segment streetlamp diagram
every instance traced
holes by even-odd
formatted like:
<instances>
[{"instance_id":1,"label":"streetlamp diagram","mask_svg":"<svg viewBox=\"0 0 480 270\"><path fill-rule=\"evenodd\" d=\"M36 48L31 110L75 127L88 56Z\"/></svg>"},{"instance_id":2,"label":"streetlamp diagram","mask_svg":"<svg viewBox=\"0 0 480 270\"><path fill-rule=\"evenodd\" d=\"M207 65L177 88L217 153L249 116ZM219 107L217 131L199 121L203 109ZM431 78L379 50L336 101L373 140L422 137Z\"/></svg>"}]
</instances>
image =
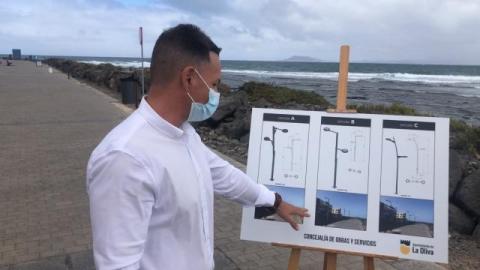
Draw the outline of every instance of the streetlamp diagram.
<instances>
[{"instance_id":1,"label":"streetlamp diagram","mask_svg":"<svg viewBox=\"0 0 480 270\"><path fill-rule=\"evenodd\" d=\"M415 136L412 137L408 139L408 140L413 142L415 146L416 150L416 173L417 177L420 177L424 174L422 173L424 172L420 173L420 151L424 151L427 149L424 147L420 147Z\"/></svg>"},{"instance_id":2,"label":"streetlamp diagram","mask_svg":"<svg viewBox=\"0 0 480 270\"><path fill-rule=\"evenodd\" d=\"M358 151L359 145L359 144L363 143L364 137L362 134L355 134L353 135L353 139L351 142L353 146L353 153L352 157L354 162L355 162L359 161L357 160L359 155L358 155L360 151ZM364 151L360 152L363 153L363 152ZM363 148L362 149L363 151Z\"/></svg>"},{"instance_id":3,"label":"streetlamp diagram","mask_svg":"<svg viewBox=\"0 0 480 270\"><path fill-rule=\"evenodd\" d=\"M393 138L386 138L386 141L388 141L394 144L395 148L396 156L396 179L395 194L398 194L398 187L399 169L399 160L402 158L406 158L409 156L405 156L399 155L398 151L398 147L396 142L395 137L391 137Z\"/></svg>"},{"instance_id":4,"label":"streetlamp diagram","mask_svg":"<svg viewBox=\"0 0 480 270\"><path fill-rule=\"evenodd\" d=\"M323 130L327 132L331 132L335 134L335 139L336 137L335 144L335 153L334 172L334 177L333 188L337 188L336 184L337 178L338 152L339 151L343 153L348 153L348 149L342 148L338 148L338 141L339 133L336 131L332 130L328 127L325 127Z\"/></svg>"},{"instance_id":5,"label":"streetlamp diagram","mask_svg":"<svg viewBox=\"0 0 480 270\"><path fill-rule=\"evenodd\" d=\"M290 171L294 171L294 164L295 166L294 157L294 149L295 142L299 142L303 141L299 138L294 137L290 137L290 144L287 146L285 146L285 150L286 149L290 151Z\"/></svg>"},{"instance_id":6,"label":"streetlamp diagram","mask_svg":"<svg viewBox=\"0 0 480 270\"><path fill-rule=\"evenodd\" d=\"M288 133L288 129L283 129L272 126L272 137L264 137L264 141L270 141L272 145L272 158L271 175L270 180L273 181L274 181L273 175L274 176L275 158L275 135L277 131L278 130L284 133Z\"/></svg>"}]
</instances>

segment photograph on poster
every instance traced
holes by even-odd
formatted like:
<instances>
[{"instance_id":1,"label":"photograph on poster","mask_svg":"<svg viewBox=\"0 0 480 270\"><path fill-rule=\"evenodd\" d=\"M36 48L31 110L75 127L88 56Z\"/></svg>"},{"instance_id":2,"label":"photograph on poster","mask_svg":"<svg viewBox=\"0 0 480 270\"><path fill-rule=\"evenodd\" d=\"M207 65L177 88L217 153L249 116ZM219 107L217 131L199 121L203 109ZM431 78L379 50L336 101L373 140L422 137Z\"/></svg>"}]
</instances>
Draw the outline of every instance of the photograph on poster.
<instances>
[{"instance_id":1,"label":"photograph on poster","mask_svg":"<svg viewBox=\"0 0 480 270\"><path fill-rule=\"evenodd\" d=\"M381 196L380 203L379 232L396 234L434 238L434 205L433 200L417 199L386 196Z\"/></svg>"},{"instance_id":2,"label":"photograph on poster","mask_svg":"<svg viewBox=\"0 0 480 270\"><path fill-rule=\"evenodd\" d=\"M434 180L434 161L435 129L434 123L422 122L400 121L384 120L383 128L382 151L381 195L396 196L433 200Z\"/></svg>"},{"instance_id":3,"label":"photograph on poster","mask_svg":"<svg viewBox=\"0 0 480 270\"><path fill-rule=\"evenodd\" d=\"M305 203L305 189L303 188L286 187L282 186L265 185L268 189L281 195L283 200L291 204L295 205L299 207L304 207ZM258 219L274 221L279 221L284 222L284 220L274 213L271 207L255 207L255 219ZM300 224L303 221L298 220Z\"/></svg>"},{"instance_id":4,"label":"photograph on poster","mask_svg":"<svg viewBox=\"0 0 480 270\"><path fill-rule=\"evenodd\" d=\"M332 191L318 190L316 198L315 221L315 225L322 226L365 231L367 226L367 211L368 207L367 202L367 195L363 194L342 192Z\"/></svg>"}]
</instances>

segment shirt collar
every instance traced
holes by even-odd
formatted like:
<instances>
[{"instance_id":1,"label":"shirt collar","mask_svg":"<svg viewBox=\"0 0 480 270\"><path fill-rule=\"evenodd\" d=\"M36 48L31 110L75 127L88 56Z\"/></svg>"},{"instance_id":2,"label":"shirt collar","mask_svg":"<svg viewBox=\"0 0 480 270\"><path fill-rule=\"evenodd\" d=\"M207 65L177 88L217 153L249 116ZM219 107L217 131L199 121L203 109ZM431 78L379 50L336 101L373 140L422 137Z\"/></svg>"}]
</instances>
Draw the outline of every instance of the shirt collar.
<instances>
[{"instance_id":1,"label":"shirt collar","mask_svg":"<svg viewBox=\"0 0 480 270\"><path fill-rule=\"evenodd\" d=\"M191 133L193 128L188 122L184 122L180 128L173 125L161 117L148 103L144 96L141 101L137 110L147 122L160 132L172 138L179 138L185 134L183 133Z\"/></svg>"}]
</instances>

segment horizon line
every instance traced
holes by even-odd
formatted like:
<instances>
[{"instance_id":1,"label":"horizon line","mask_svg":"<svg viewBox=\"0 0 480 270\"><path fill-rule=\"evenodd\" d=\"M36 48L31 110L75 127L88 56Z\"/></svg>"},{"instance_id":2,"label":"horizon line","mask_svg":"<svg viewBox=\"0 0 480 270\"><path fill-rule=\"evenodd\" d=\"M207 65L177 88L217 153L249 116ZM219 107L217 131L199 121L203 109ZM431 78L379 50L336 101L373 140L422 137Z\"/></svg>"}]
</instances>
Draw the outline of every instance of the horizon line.
<instances>
[{"instance_id":1,"label":"horizon line","mask_svg":"<svg viewBox=\"0 0 480 270\"><path fill-rule=\"evenodd\" d=\"M419 65L442 66L480 66L480 63L476 64L456 64L434 63L421 63L413 61L395 61L389 62L378 60L376 63L375 60L354 60L348 63L351 64L375 64L408 65ZM271 62L310 63L329 63L338 64L338 61L321 60L315 61L293 61L286 59L269 59L271 60L263 59L219 59L222 61L234 61L257 62ZM141 59L137 56L98 56L76 55L60 55L44 54L46 55L38 54L22 54L22 58L24 56L36 56L58 58L64 57L75 58L130 58ZM3 57L11 55L11 53L4 54L0 53L0 57ZM151 57L144 57L144 61L149 62Z\"/></svg>"}]
</instances>

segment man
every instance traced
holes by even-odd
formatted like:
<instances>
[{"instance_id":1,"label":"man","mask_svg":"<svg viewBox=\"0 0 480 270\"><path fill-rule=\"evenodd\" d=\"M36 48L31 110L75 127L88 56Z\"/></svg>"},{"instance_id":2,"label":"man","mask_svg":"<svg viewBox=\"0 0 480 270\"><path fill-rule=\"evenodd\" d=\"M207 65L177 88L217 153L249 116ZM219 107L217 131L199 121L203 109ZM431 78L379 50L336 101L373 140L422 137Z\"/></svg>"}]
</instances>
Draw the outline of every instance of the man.
<instances>
[{"instance_id":1,"label":"man","mask_svg":"<svg viewBox=\"0 0 480 270\"><path fill-rule=\"evenodd\" d=\"M219 56L220 49L195 25L179 25L162 33L156 42L151 60L151 84L148 96L141 101L139 108L108 134L92 153L87 168L87 191L89 195L95 264L98 270L109 269L213 269L213 193L218 194L247 206L273 206L279 215L291 224L297 230L298 226L292 219L291 215L308 216L307 210L295 207L281 200L281 196L254 182L242 172L220 158L205 146L196 132L188 122L204 120L212 114L218 105L219 94L215 89L219 86L221 71Z\"/></svg>"}]
</instances>

